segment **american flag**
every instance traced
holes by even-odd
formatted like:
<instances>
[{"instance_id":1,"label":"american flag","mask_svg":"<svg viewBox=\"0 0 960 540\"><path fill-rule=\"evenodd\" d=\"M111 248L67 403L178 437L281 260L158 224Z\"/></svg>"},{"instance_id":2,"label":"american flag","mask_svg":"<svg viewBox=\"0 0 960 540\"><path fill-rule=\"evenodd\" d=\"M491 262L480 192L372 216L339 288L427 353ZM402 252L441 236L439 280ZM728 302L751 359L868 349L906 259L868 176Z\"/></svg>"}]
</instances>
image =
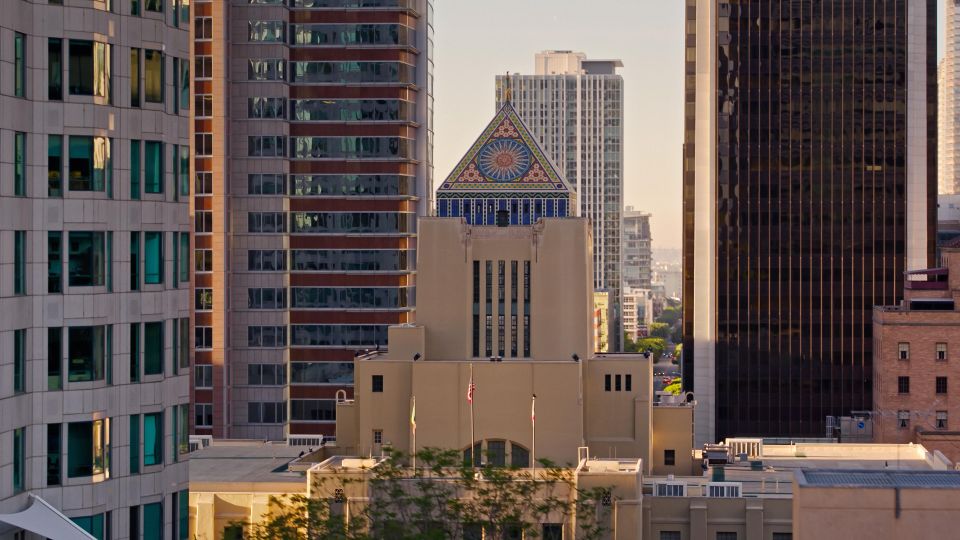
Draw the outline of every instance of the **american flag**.
<instances>
[{"instance_id":1,"label":"american flag","mask_svg":"<svg viewBox=\"0 0 960 540\"><path fill-rule=\"evenodd\" d=\"M468 385L467 394L467 400L469 404L473 404L473 398L476 387L475 383L474 385L472 374Z\"/></svg>"}]
</instances>

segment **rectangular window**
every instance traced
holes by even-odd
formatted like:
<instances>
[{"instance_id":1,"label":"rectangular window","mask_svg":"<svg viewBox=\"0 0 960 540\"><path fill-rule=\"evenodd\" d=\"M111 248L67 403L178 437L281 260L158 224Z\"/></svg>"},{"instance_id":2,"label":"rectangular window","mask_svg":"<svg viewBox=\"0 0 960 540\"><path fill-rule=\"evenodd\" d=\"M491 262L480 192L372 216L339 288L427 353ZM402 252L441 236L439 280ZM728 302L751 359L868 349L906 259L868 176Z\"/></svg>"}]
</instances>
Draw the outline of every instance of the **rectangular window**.
<instances>
[{"instance_id":1,"label":"rectangular window","mask_svg":"<svg viewBox=\"0 0 960 540\"><path fill-rule=\"evenodd\" d=\"M164 103L164 63L163 52L156 50L144 49L144 77L145 101L148 103Z\"/></svg>"},{"instance_id":2,"label":"rectangular window","mask_svg":"<svg viewBox=\"0 0 960 540\"><path fill-rule=\"evenodd\" d=\"M140 290L140 231L131 231L130 236L130 290L135 291Z\"/></svg>"},{"instance_id":3,"label":"rectangular window","mask_svg":"<svg viewBox=\"0 0 960 540\"><path fill-rule=\"evenodd\" d=\"M189 355L189 318L179 318L179 332L178 345L179 351L178 353L179 369L188 369L190 364Z\"/></svg>"},{"instance_id":4,"label":"rectangular window","mask_svg":"<svg viewBox=\"0 0 960 540\"><path fill-rule=\"evenodd\" d=\"M374 429L376 430L373 430L373 444L382 444L383 440L383 434L382 430L378 429Z\"/></svg>"},{"instance_id":5,"label":"rectangular window","mask_svg":"<svg viewBox=\"0 0 960 540\"><path fill-rule=\"evenodd\" d=\"M247 366L248 376L248 384L254 386L274 386L286 384L286 370L284 365L270 364L250 364Z\"/></svg>"},{"instance_id":6,"label":"rectangular window","mask_svg":"<svg viewBox=\"0 0 960 540\"><path fill-rule=\"evenodd\" d=\"M159 465L163 463L163 412L143 414L143 466Z\"/></svg>"},{"instance_id":7,"label":"rectangular window","mask_svg":"<svg viewBox=\"0 0 960 540\"><path fill-rule=\"evenodd\" d=\"M141 538L140 521L140 505L134 505L129 507L129 516L128 527L129 531L128 538L131 540L135 540ZM135 4L138 0L134 0Z\"/></svg>"},{"instance_id":8,"label":"rectangular window","mask_svg":"<svg viewBox=\"0 0 960 540\"><path fill-rule=\"evenodd\" d=\"M25 428L21 427L13 430L13 468L12 475L13 491L16 493L24 490L25 472Z\"/></svg>"},{"instance_id":9,"label":"rectangular window","mask_svg":"<svg viewBox=\"0 0 960 540\"><path fill-rule=\"evenodd\" d=\"M47 258L48 256L48 274L47 287L48 293L62 293L62 272L63 264L62 255L63 251L62 240L62 233L59 231L50 231L48 234Z\"/></svg>"},{"instance_id":10,"label":"rectangular window","mask_svg":"<svg viewBox=\"0 0 960 540\"><path fill-rule=\"evenodd\" d=\"M163 143L160 141L145 141L145 158L144 189L144 193L153 194L158 194L163 193L164 175L164 154Z\"/></svg>"},{"instance_id":11,"label":"rectangular window","mask_svg":"<svg viewBox=\"0 0 960 540\"><path fill-rule=\"evenodd\" d=\"M138 48L131 48L130 55L130 75L131 107L141 107L141 50Z\"/></svg>"},{"instance_id":12,"label":"rectangular window","mask_svg":"<svg viewBox=\"0 0 960 540\"><path fill-rule=\"evenodd\" d=\"M140 381L141 363L141 323L131 323L129 327L129 366L130 382L135 383Z\"/></svg>"},{"instance_id":13,"label":"rectangular window","mask_svg":"<svg viewBox=\"0 0 960 540\"><path fill-rule=\"evenodd\" d=\"M291 402L291 420L304 421L309 421L332 422L336 420L336 400L332 399L293 399Z\"/></svg>"},{"instance_id":14,"label":"rectangular window","mask_svg":"<svg viewBox=\"0 0 960 540\"><path fill-rule=\"evenodd\" d=\"M248 194L255 195L282 195L286 193L285 180L285 175L281 174L250 174L248 177Z\"/></svg>"},{"instance_id":15,"label":"rectangular window","mask_svg":"<svg viewBox=\"0 0 960 540\"><path fill-rule=\"evenodd\" d=\"M143 505L143 533L142 540L163 540L164 536L163 531L163 510L161 501ZM152 0L145 0L148 6Z\"/></svg>"},{"instance_id":16,"label":"rectangular window","mask_svg":"<svg viewBox=\"0 0 960 540\"><path fill-rule=\"evenodd\" d=\"M277 348L286 346L286 326L248 326L248 347L255 348Z\"/></svg>"},{"instance_id":17,"label":"rectangular window","mask_svg":"<svg viewBox=\"0 0 960 540\"><path fill-rule=\"evenodd\" d=\"M194 39L198 41L205 41L212 40L213 36L212 27L212 17L194 17Z\"/></svg>"},{"instance_id":18,"label":"rectangular window","mask_svg":"<svg viewBox=\"0 0 960 540\"><path fill-rule=\"evenodd\" d=\"M616 374L614 380L615 384L614 386L616 391L618 392L622 390L621 385L621 376L620 374Z\"/></svg>"},{"instance_id":19,"label":"rectangular window","mask_svg":"<svg viewBox=\"0 0 960 540\"><path fill-rule=\"evenodd\" d=\"M179 153L179 162L178 185L179 195L185 197L190 195L190 185L189 178L190 160L189 147L186 145L181 145Z\"/></svg>"},{"instance_id":20,"label":"rectangular window","mask_svg":"<svg viewBox=\"0 0 960 540\"><path fill-rule=\"evenodd\" d=\"M63 63L62 40L58 38L48 38L48 100L55 101L63 100L62 80L63 76Z\"/></svg>"},{"instance_id":21,"label":"rectangular window","mask_svg":"<svg viewBox=\"0 0 960 540\"><path fill-rule=\"evenodd\" d=\"M773 532L771 540L792 540L792 533L788 532Z\"/></svg>"},{"instance_id":22,"label":"rectangular window","mask_svg":"<svg viewBox=\"0 0 960 540\"><path fill-rule=\"evenodd\" d=\"M209 311L213 309L213 288L195 288L195 309L198 311Z\"/></svg>"},{"instance_id":23,"label":"rectangular window","mask_svg":"<svg viewBox=\"0 0 960 540\"><path fill-rule=\"evenodd\" d=\"M383 375L372 375L372 392L377 393L383 393Z\"/></svg>"},{"instance_id":24,"label":"rectangular window","mask_svg":"<svg viewBox=\"0 0 960 540\"><path fill-rule=\"evenodd\" d=\"M108 440L107 432L108 428L106 419L85 422L74 422L68 424L67 458L68 464L68 478L90 476L104 472Z\"/></svg>"},{"instance_id":25,"label":"rectangular window","mask_svg":"<svg viewBox=\"0 0 960 540\"><path fill-rule=\"evenodd\" d=\"M212 404L195 404L195 427L212 427Z\"/></svg>"},{"instance_id":26,"label":"rectangular window","mask_svg":"<svg viewBox=\"0 0 960 540\"><path fill-rule=\"evenodd\" d=\"M26 196L25 162L26 158L26 134L22 132L15 132L14 135L14 196Z\"/></svg>"},{"instance_id":27,"label":"rectangular window","mask_svg":"<svg viewBox=\"0 0 960 540\"><path fill-rule=\"evenodd\" d=\"M25 97L26 73L26 36L18 32L14 34L14 95L17 97Z\"/></svg>"},{"instance_id":28,"label":"rectangular window","mask_svg":"<svg viewBox=\"0 0 960 540\"><path fill-rule=\"evenodd\" d=\"M181 405L176 405L172 407L173 434L173 455L174 461L178 461L179 456L189 452L189 404L183 404Z\"/></svg>"},{"instance_id":29,"label":"rectangular window","mask_svg":"<svg viewBox=\"0 0 960 540\"><path fill-rule=\"evenodd\" d=\"M194 60L195 70L194 74L195 80L207 80L212 78L212 56L204 55L196 55Z\"/></svg>"},{"instance_id":30,"label":"rectangular window","mask_svg":"<svg viewBox=\"0 0 960 540\"><path fill-rule=\"evenodd\" d=\"M129 464L130 474L134 474L139 473L140 469L140 414L134 414L129 416Z\"/></svg>"},{"instance_id":31,"label":"rectangular window","mask_svg":"<svg viewBox=\"0 0 960 540\"><path fill-rule=\"evenodd\" d=\"M737 540L737 532L716 532L716 540Z\"/></svg>"},{"instance_id":32,"label":"rectangular window","mask_svg":"<svg viewBox=\"0 0 960 540\"><path fill-rule=\"evenodd\" d=\"M936 423L935 425L937 430L946 430L948 426L947 415L947 411L936 411Z\"/></svg>"},{"instance_id":33,"label":"rectangular window","mask_svg":"<svg viewBox=\"0 0 960 540\"><path fill-rule=\"evenodd\" d=\"M248 117L256 119L285 119L286 115L285 111L286 99L281 97L250 97L248 100Z\"/></svg>"},{"instance_id":34,"label":"rectangular window","mask_svg":"<svg viewBox=\"0 0 960 540\"><path fill-rule=\"evenodd\" d=\"M213 256L213 250L207 249L198 249L194 251L195 256L194 259L195 260L194 271L198 273L208 272L212 272Z\"/></svg>"},{"instance_id":35,"label":"rectangular window","mask_svg":"<svg viewBox=\"0 0 960 540\"><path fill-rule=\"evenodd\" d=\"M69 158L68 167L69 189L73 191L104 191L112 167L111 156L111 146L107 138L101 137L69 136Z\"/></svg>"},{"instance_id":36,"label":"rectangular window","mask_svg":"<svg viewBox=\"0 0 960 540\"><path fill-rule=\"evenodd\" d=\"M248 423L270 424L283 423L286 418L286 406L285 402L250 402L248 405Z\"/></svg>"},{"instance_id":37,"label":"rectangular window","mask_svg":"<svg viewBox=\"0 0 960 540\"><path fill-rule=\"evenodd\" d=\"M212 349L212 327L207 327L197 326L195 329L195 349L202 350L208 350Z\"/></svg>"},{"instance_id":38,"label":"rectangular window","mask_svg":"<svg viewBox=\"0 0 960 540\"><path fill-rule=\"evenodd\" d=\"M632 375L627 373L624 377L624 387L625 391L629 392L632 391Z\"/></svg>"},{"instance_id":39,"label":"rectangular window","mask_svg":"<svg viewBox=\"0 0 960 540\"><path fill-rule=\"evenodd\" d=\"M26 261L26 256L25 252L26 246L26 231L14 231L14 295L25 295Z\"/></svg>"},{"instance_id":40,"label":"rectangular window","mask_svg":"<svg viewBox=\"0 0 960 540\"><path fill-rule=\"evenodd\" d=\"M63 164L63 137L60 135L48 135L48 197L62 197L63 183L62 184Z\"/></svg>"},{"instance_id":41,"label":"rectangular window","mask_svg":"<svg viewBox=\"0 0 960 540\"><path fill-rule=\"evenodd\" d=\"M285 250L250 250L248 253L248 271L260 271L264 272L275 271L285 271L287 267L286 262L287 259Z\"/></svg>"},{"instance_id":42,"label":"rectangular window","mask_svg":"<svg viewBox=\"0 0 960 540\"><path fill-rule=\"evenodd\" d=\"M675 450L671 449L664 449L664 466L675 466Z\"/></svg>"},{"instance_id":43,"label":"rectangular window","mask_svg":"<svg viewBox=\"0 0 960 540\"><path fill-rule=\"evenodd\" d=\"M909 360L909 343L900 342L902 343L898 343L898 358L901 360Z\"/></svg>"},{"instance_id":44,"label":"rectangular window","mask_svg":"<svg viewBox=\"0 0 960 540\"><path fill-rule=\"evenodd\" d=\"M26 370L26 329L16 329L13 335L14 340L13 355L14 372L13 379L14 393L20 393L25 392Z\"/></svg>"},{"instance_id":45,"label":"rectangular window","mask_svg":"<svg viewBox=\"0 0 960 540\"><path fill-rule=\"evenodd\" d=\"M212 94L196 94L194 97L194 112L195 118L212 118L213 114Z\"/></svg>"},{"instance_id":46,"label":"rectangular window","mask_svg":"<svg viewBox=\"0 0 960 540\"><path fill-rule=\"evenodd\" d=\"M68 284L72 287L95 286L105 285L106 261L105 236L103 232L90 232L70 231L68 238L69 259L68 264Z\"/></svg>"},{"instance_id":47,"label":"rectangular window","mask_svg":"<svg viewBox=\"0 0 960 540\"><path fill-rule=\"evenodd\" d=\"M197 365L195 368L195 375L194 384L196 388L212 388L212 365Z\"/></svg>"},{"instance_id":48,"label":"rectangular window","mask_svg":"<svg viewBox=\"0 0 960 540\"><path fill-rule=\"evenodd\" d=\"M285 61L282 59L250 59L248 62L248 80L253 81L285 81Z\"/></svg>"},{"instance_id":49,"label":"rectangular window","mask_svg":"<svg viewBox=\"0 0 960 540\"><path fill-rule=\"evenodd\" d=\"M70 39L68 49L68 56L69 90L72 95L80 95L108 97L111 83L111 48L109 44L91 41Z\"/></svg>"},{"instance_id":50,"label":"rectangular window","mask_svg":"<svg viewBox=\"0 0 960 540\"><path fill-rule=\"evenodd\" d=\"M286 137L282 136L248 136L248 155L252 157L286 157Z\"/></svg>"},{"instance_id":51,"label":"rectangular window","mask_svg":"<svg viewBox=\"0 0 960 540\"><path fill-rule=\"evenodd\" d=\"M609 374L605 374L604 379L604 389L607 393L608 392L612 391L612 376Z\"/></svg>"},{"instance_id":52,"label":"rectangular window","mask_svg":"<svg viewBox=\"0 0 960 540\"><path fill-rule=\"evenodd\" d=\"M143 0L144 4L144 10L149 12L153 12L162 13L163 9L163 0Z\"/></svg>"},{"instance_id":53,"label":"rectangular window","mask_svg":"<svg viewBox=\"0 0 960 540\"><path fill-rule=\"evenodd\" d=\"M163 374L164 343L163 328L164 325L162 321L156 321L143 323L144 329L143 351L144 361L144 375L154 375Z\"/></svg>"},{"instance_id":54,"label":"rectangular window","mask_svg":"<svg viewBox=\"0 0 960 540\"><path fill-rule=\"evenodd\" d=\"M897 414L898 422L898 428L907 428L909 425L910 413L906 410L899 410Z\"/></svg>"},{"instance_id":55,"label":"rectangular window","mask_svg":"<svg viewBox=\"0 0 960 540\"><path fill-rule=\"evenodd\" d=\"M62 424L47 424L47 451L46 474L46 482L47 486L54 486L61 485L61 481L62 475L61 471L62 455Z\"/></svg>"},{"instance_id":56,"label":"rectangular window","mask_svg":"<svg viewBox=\"0 0 960 540\"><path fill-rule=\"evenodd\" d=\"M947 361L947 343L939 342L936 345L936 359L939 361Z\"/></svg>"},{"instance_id":57,"label":"rectangular window","mask_svg":"<svg viewBox=\"0 0 960 540\"><path fill-rule=\"evenodd\" d=\"M286 231L286 214L281 212L248 212L248 232L253 233L282 233Z\"/></svg>"},{"instance_id":58,"label":"rectangular window","mask_svg":"<svg viewBox=\"0 0 960 540\"><path fill-rule=\"evenodd\" d=\"M147 284L163 284L164 265L163 242L163 232L144 232L144 282Z\"/></svg>"},{"instance_id":59,"label":"rectangular window","mask_svg":"<svg viewBox=\"0 0 960 540\"><path fill-rule=\"evenodd\" d=\"M48 390L60 390L62 387L62 351L62 328L56 327L47 329L47 368Z\"/></svg>"},{"instance_id":60,"label":"rectangular window","mask_svg":"<svg viewBox=\"0 0 960 540\"><path fill-rule=\"evenodd\" d=\"M195 217L194 232L198 234L208 234L213 232L212 228L213 216L212 211L197 210L195 213Z\"/></svg>"},{"instance_id":61,"label":"rectangular window","mask_svg":"<svg viewBox=\"0 0 960 540\"><path fill-rule=\"evenodd\" d=\"M523 266L523 303L524 307L523 326L524 327L523 334L523 355L525 358L530 357L531 352L530 325L530 293L531 271L530 261L524 261Z\"/></svg>"},{"instance_id":62,"label":"rectangular window","mask_svg":"<svg viewBox=\"0 0 960 540\"><path fill-rule=\"evenodd\" d=\"M68 328L68 382L84 382L102 380L104 376L105 353L106 349L104 326L77 326Z\"/></svg>"},{"instance_id":63,"label":"rectangular window","mask_svg":"<svg viewBox=\"0 0 960 540\"><path fill-rule=\"evenodd\" d=\"M281 43L285 43L285 23L282 21L248 21L248 41L253 42Z\"/></svg>"},{"instance_id":64,"label":"rectangular window","mask_svg":"<svg viewBox=\"0 0 960 540\"><path fill-rule=\"evenodd\" d=\"M109 537L105 535L104 518L104 514L95 514L97 515L69 518L82 529L98 540L104 540Z\"/></svg>"},{"instance_id":65,"label":"rectangular window","mask_svg":"<svg viewBox=\"0 0 960 540\"><path fill-rule=\"evenodd\" d=\"M947 377L941 376L937 376L935 382L936 394L948 394L948 381Z\"/></svg>"},{"instance_id":66,"label":"rectangular window","mask_svg":"<svg viewBox=\"0 0 960 540\"><path fill-rule=\"evenodd\" d=\"M181 490L173 495L175 516L173 521L176 531L174 536L175 540L187 540L189 536L189 494L188 490ZM190 0L182 0L186 2Z\"/></svg>"},{"instance_id":67,"label":"rectangular window","mask_svg":"<svg viewBox=\"0 0 960 540\"><path fill-rule=\"evenodd\" d=\"M542 531L541 536L542 540L563 540L563 525L559 523L544 523L542 526Z\"/></svg>"},{"instance_id":68,"label":"rectangular window","mask_svg":"<svg viewBox=\"0 0 960 540\"><path fill-rule=\"evenodd\" d=\"M286 299L286 289L282 288L250 288L248 291L248 308L253 309L285 309L287 304Z\"/></svg>"},{"instance_id":69,"label":"rectangular window","mask_svg":"<svg viewBox=\"0 0 960 540\"><path fill-rule=\"evenodd\" d=\"M899 376L898 379L898 394L909 394L910 390L910 380L909 376Z\"/></svg>"},{"instance_id":70,"label":"rectangular window","mask_svg":"<svg viewBox=\"0 0 960 540\"><path fill-rule=\"evenodd\" d=\"M189 111L190 85L189 65L188 60L184 59L179 61L179 66L176 74L178 78L178 103L177 110L186 112Z\"/></svg>"},{"instance_id":71,"label":"rectangular window","mask_svg":"<svg viewBox=\"0 0 960 540\"><path fill-rule=\"evenodd\" d=\"M130 198L133 200L139 200L141 197L141 142L138 140L130 140Z\"/></svg>"},{"instance_id":72,"label":"rectangular window","mask_svg":"<svg viewBox=\"0 0 960 540\"><path fill-rule=\"evenodd\" d=\"M212 194L212 173L208 172L196 172L195 177L195 195L207 195Z\"/></svg>"},{"instance_id":73,"label":"rectangular window","mask_svg":"<svg viewBox=\"0 0 960 540\"><path fill-rule=\"evenodd\" d=\"M197 132L195 135L195 148L194 146L195 155L201 157L213 155L213 137L212 133L202 132Z\"/></svg>"}]
</instances>

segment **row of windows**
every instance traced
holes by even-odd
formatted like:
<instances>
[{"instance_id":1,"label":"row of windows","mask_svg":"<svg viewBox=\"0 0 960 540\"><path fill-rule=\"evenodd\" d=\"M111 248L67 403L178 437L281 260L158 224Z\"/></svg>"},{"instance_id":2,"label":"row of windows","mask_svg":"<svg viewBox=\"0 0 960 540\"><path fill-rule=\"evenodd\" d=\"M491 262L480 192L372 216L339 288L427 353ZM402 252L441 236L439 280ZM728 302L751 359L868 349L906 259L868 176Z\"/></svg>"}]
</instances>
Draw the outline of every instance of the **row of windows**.
<instances>
[{"instance_id":1,"label":"row of windows","mask_svg":"<svg viewBox=\"0 0 960 540\"><path fill-rule=\"evenodd\" d=\"M329 121L391 121L412 120L416 109L413 103L399 100L349 99L320 100L316 99L303 99L301 100L290 100L289 120L298 122ZM255 119L287 119L287 99L280 97L250 97L248 101L248 117Z\"/></svg>"},{"instance_id":2,"label":"row of windows","mask_svg":"<svg viewBox=\"0 0 960 540\"><path fill-rule=\"evenodd\" d=\"M414 189L414 178L396 175L291 175L288 190L287 174L249 174L248 179L248 195L277 195L306 196L378 195L382 196L393 195L411 195ZM197 189L197 194L211 192Z\"/></svg>"},{"instance_id":3,"label":"row of windows","mask_svg":"<svg viewBox=\"0 0 960 540\"><path fill-rule=\"evenodd\" d=\"M621 391L632 392L632 374L604 374L604 391L609 392L614 391L619 392Z\"/></svg>"},{"instance_id":4,"label":"row of windows","mask_svg":"<svg viewBox=\"0 0 960 540\"><path fill-rule=\"evenodd\" d=\"M935 379L935 390L936 394L948 394L948 378L945 376L937 376ZM898 394L910 394L910 376L898 376Z\"/></svg>"},{"instance_id":5,"label":"row of windows","mask_svg":"<svg viewBox=\"0 0 960 540\"><path fill-rule=\"evenodd\" d=\"M898 428L905 429L909 428L910 424L911 416L918 418L922 424L929 424L930 420L928 412L916 411L912 413L908 410L898 410L897 415L897 422ZM932 419L934 428L938 430L944 430L948 429L948 413L944 410L935 411Z\"/></svg>"},{"instance_id":6,"label":"row of windows","mask_svg":"<svg viewBox=\"0 0 960 540\"><path fill-rule=\"evenodd\" d=\"M948 350L947 343L943 342L938 342L935 344L934 357L937 361L946 361L948 358L947 352ZM910 360L910 343L904 342L900 342L898 345L898 359L903 360Z\"/></svg>"},{"instance_id":7,"label":"row of windows","mask_svg":"<svg viewBox=\"0 0 960 540\"><path fill-rule=\"evenodd\" d=\"M290 362L290 383L295 384L319 384L352 385L354 381L354 365L350 362ZM273 364L248 364L248 384L269 386L286 384L286 366ZM194 384L196 388L213 388L213 370L211 365L196 365Z\"/></svg>"},{"instance_id":8,"label":"row of windows","mask_svg":"<svg viewBox=\"0 0 960 540\"><path fill-rule=\"evenodd\" d=\"M493 286L494 278L493 261L484 261L485 273L485 323L482 333L480 324L481 318L480 306L481 286L481 261L473 261L472 348L474 358L480 356L482 338L486 357L494 357L493 338L494 331L493 298ZM523 358L530 357L530 286L531 272L530 261L523 261L523 274L522 315L518 303L519 261L510 261L511 284L510 297L511 310L510 321L511 338L510 345L510 357L519 357L518 330L518 318L522 316L523 326ZM505 297L506 261L497 261L497 292L499 315L497 315L497 355L503 358L506 354L505 338L506 332Z\"/></svg>"},{"instance_id":9,"label":"row of windows","mask_svg":"<svg viewBox=\"0 0 960 540\"><path fill-rule=\"evenodd\" d=\"M415 71L413 65L397 62L359 62L353 61L337 62L315 61L291 61L290 83L333 83L337 84L354 83L413 83ZM287 61L280 59L250 59L248 63L248 81L287 81ZM202 71L207 71L200 66L196 66L199 79ZM210 57L196 57L199 63L201 58L210 59Z\"/></svg>"},{"instance_id":10,"label":"row of windows","mask_svg":"<svg viewBox=\"0 0 960 540\"><path fill-rule=\"evenodd\" d=\"M291 212L290 217L291 226L289 232L302 234L340 232L403 233L412 232L415 216L410 213L380 212ZM281 234L287 232L287 214L282 212L249 212L248 217L248 232L256 234ZM195 224L199 232L208 232L212 227L212 213L204 211L196 213Z\"/></svg>"},{"instance_id":11,"label":"row of windows","mask_svg":"<svg viewBox=\"0 0 960 540\"><path fill-rule=\"evenodd\" d=\"M337 288L329 287L292 287L291 292L291 307L300 309L331 308L351 308L374 307L387 309L410 307L411 295L408 288L382 287Z\"/></svg>"}]
</instances>

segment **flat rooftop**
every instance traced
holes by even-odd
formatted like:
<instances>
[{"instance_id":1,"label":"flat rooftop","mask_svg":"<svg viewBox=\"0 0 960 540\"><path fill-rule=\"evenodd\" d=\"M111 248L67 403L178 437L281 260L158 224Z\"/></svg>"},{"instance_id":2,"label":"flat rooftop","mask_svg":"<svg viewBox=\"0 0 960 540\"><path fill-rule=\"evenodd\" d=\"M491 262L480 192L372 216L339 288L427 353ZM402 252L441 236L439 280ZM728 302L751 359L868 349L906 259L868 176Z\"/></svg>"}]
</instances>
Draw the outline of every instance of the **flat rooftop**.
<instances>
[{"instance_id":1,"label":"flat rooftop","mask_svg":"<svg viewBox=\"0 0 960 540\"><path fill-rule=\"evenodd\" d=\"M278 486L287 487L286 492L303 492L306 488L305 475L301 472L292 472L288 470L289 464L307 451L304 447L290 446L284 443L274 443L258 441L230 442L214 441L213 445L193 452L189 457L191 491L255 492L260 491L275 491Z\"/></svg>"},{"instance_id":2,"label":"flat rooftop","mask_svg":"<svg viewBox=\"0 0 960 540\"><path fill-rule=\"evenodd\" d=\"M847 470L802 470L796 473L798 484L802 487L843 487L889 489L898 488L925 488L960 489L960 471L911 471L907 472L894 470L851 471Z\"/></svg>"}]
</instances>

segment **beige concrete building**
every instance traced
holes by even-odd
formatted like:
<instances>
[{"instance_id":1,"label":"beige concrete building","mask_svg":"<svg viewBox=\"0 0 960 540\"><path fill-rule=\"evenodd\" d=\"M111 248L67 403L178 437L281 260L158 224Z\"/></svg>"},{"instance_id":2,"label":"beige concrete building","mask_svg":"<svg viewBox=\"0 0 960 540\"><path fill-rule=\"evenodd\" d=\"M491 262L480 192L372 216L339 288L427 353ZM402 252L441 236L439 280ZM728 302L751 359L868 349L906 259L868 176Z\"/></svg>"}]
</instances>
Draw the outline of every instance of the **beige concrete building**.
<instances>
[{"instance_id":1,"label":"beige concrete building","mask_svg":"<svg viewBox=\"0 0 960 540\"><path fill-rule=\"evenodd\" d=\"M942 452L953 461L960 461L960 401L957 397L957 387L960 383L960 365L956 357L960 352L960 249L957 244L947 244L942 249L942 267L908 273L904 285L905 298L899 306L879 306L874 309L874 405L872 413L875 442L886 443L917 442Z\"/></svg>"}]
</instances>

